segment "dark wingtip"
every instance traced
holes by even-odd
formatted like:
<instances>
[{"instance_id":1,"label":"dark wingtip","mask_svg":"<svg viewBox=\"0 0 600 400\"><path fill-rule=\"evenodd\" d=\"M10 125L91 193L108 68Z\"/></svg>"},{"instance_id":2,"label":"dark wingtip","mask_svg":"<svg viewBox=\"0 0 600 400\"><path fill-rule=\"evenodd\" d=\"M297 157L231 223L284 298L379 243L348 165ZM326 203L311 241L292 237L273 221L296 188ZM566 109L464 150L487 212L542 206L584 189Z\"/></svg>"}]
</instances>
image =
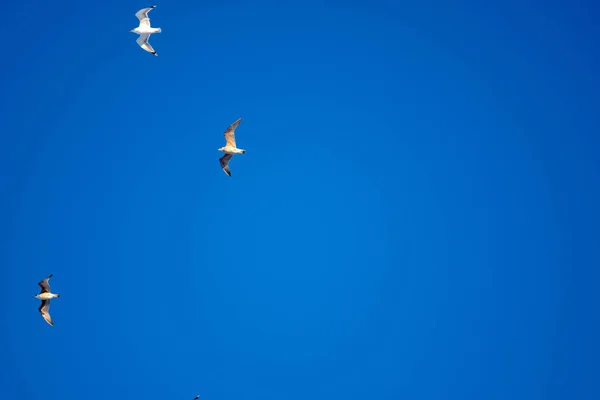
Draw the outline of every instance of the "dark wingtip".
<instances>
[{"instance_id":1,"label":"dark wingtip","mask_svg":"<svg viewBox=\"0 0 600 400\"><path fill-rule=\"evenodd\" d=\"M49 277L49 278L53 276L52 272L48 277Z\"/></svg>"}]
</instances>

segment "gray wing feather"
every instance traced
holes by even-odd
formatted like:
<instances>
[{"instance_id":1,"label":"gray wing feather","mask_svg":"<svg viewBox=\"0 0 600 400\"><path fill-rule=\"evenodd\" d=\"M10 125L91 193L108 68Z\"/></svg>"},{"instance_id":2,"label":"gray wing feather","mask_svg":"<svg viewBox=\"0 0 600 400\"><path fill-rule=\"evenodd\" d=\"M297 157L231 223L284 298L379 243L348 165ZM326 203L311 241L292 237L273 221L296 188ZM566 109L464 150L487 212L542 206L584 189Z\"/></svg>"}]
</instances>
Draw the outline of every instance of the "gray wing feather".
<instances>
[{"instance_id":1,"label":"gray wing feather","mask_svg":"<svg viewBox=\"0 0 600 400\"><path fill-rule=\"evenodd\" d=\"M236 147L235 136L235 130L241 121L241 118L237 120L232 124L228 127L224 134L226 141L227 146L233 147L234 148Z\"/></svg>"},{"instance_id":2,"label":"gray wing feather","mask_svg":"<svg viewBox=\"0 0 600 400\"><path fill-rule=\"evenodd\" d=\"M39 285L41 289L40 293L45 293L50 292L49 280L53 275L54 274L50 274L49 276L39 282L38 285Z\"/></svg>"},{"instance_id":3,"label":"gray wing feather","mask_svg":"<svg viewBox=\"0 0 600 400\"><path fill-rule=\"evenodd\" d=\"M231 173L229 167L229 162L230 160L233 156L233 154L225 154L224 156L219 159L221 167L228 176L231 176Z\"/></svg>"},{"instance_id":4,"label":"gray wing feather","mask_svg":"<svg viewBox=\"0 0 600 400\"><path fill-rule=\"evenodd\" d=\"M140 24L148 25L149 27L150 23L150 20L148 16L149 11L150 11L157 6L152 6L150 7L144 8L140 10L135 14L138 19L140 20Z\"/></svg>"},{"instance_id":5,"label":"gray wing feather","mask_svg":"<svg viewBox=\"0 0 600 400\"><path fill-rule=\"evenodd\" d=\"M144 33L145 34L140 34L137 40L136 41L141 48L148 52L155 54L156 52L150 44L149 41L150 34Z\"/></svg>"},{"instance_id":6,"label":"gray wing feather","mask_svg":"<svg viewBox=\"0 0 600 400\"><path fill-rule=\"evenodd\" d=\"M53 322L49 312L50 302L50 300L43 300L41 303L40 307L38 309L45 321L52 326L53 326Z\"/></svg>"}]
</instances>

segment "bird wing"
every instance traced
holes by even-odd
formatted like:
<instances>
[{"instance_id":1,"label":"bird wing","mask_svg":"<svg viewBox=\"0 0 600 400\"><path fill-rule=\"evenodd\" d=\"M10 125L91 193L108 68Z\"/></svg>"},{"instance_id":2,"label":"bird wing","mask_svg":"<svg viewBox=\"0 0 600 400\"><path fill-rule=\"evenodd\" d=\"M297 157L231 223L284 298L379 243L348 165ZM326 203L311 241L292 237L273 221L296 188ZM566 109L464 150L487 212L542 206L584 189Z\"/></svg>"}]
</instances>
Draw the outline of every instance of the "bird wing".
<instances>
[{"instance_id":1,"label":"bird wing","mask_svg":"<svg viewBox=\"0 0 600 400\"><path fill-rule=\"evenodd\" d=\"M229 162L230 160L233 156L233 154L225 154L224 156L219 159L221 167L228 176L231 176L231 173L229 167Z\"/></svg>"},{"instance_id":2,"label":"bird wing","mask_svg":"<svg viewBox=\"0 0 600 400\"><path fill-rule=\"evenodd\" d=\"M46 293L50 292L49 280L53 275L54 274L50 274L49 276L39 282L38 285L39 285L41 289L40 293Z\"/></svg>"},{"instance_id":3,"label":"bird wing","mask_svg":"<svg viewBox=\"0 0 600 400\"><path fill-rule=\"evenodd\" d=\"M225 132L224 135L226 139L226 146L236 148L235 135L235 130L239 124L241 120L241 118L239 118L239 119L229 126Z\"/></svg>"},{"instance_id":4,"label":"bird wing","mask_svg":"<svg viewBox=\"0 0 600 400\"><path fill-rule=\"evenodd\" d=\"M198 400L199 399L199 395L195 397L194 400Z\"/></svg>"},{"instance_id":5,"label":"bird wing","mask_svg":"<svg viewBox=\"0 0 600 400\"><path fill-rule=\"evenodd\" d=\"M149 41L150 34L145 33L139 35L138 39L136 39L136 41L141 48L150 53L155 54L156 54L156 52L150 44Z\"/></svg>"},{"instance_id":6,"label":"bird wing","mask_svg":"<svg viewBox=\"0 0 600 400\"><path fill-rule=\"evenodd\" d=\"M148 16L149 11L150 11L157 6L152 6L150 7L141 9L135 14L137 18L138 18L140 22L140 26L144 25L149 27L150 25L150 20Z\"/></svg>"},{"instance_id":7,"label":"bird wing","mask_svg":"<svg viewBox=\"0 0 600 400\"><path fill-rule=\"evenodd\" d=\"M50 300L43 300L41 303L40 307L38 309L45 321L52 326L53 326L53 322L49 312L50 302Z\"/></svg>"}]
</instances>

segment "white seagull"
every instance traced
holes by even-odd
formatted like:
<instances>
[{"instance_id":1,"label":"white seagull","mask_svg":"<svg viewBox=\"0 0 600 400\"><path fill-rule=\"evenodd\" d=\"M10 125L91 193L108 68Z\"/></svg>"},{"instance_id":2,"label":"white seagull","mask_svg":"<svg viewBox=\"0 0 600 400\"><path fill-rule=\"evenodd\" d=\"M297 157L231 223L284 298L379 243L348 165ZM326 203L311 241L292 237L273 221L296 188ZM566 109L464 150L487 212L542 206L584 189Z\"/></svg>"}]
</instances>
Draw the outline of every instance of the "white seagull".
<instances>
[{"instance_id":1,"label":"white seagull","mask_svg":"<svg viewBox=\"0 0 600 400\"><path fill-rule=\"evenodd\" d=\"M226 141L226 146L220 148L217 150L226 153L224 156L219 159L221 167L228 176L232 176L229 167L229 162L234 154L243 154L247 151L236 147L235 134L235 130L239 124L242 118L240 118L228 127L224 134Z\"/></svg>"},{"instance_id":2,"label":"white seagull","mask_svg":"<svg viewBox=\"0 0 600 400\"><path fill-rule=\"evenodd\" d=\"M54 294L50 292L49 280L54 274L50 274L48 277L42 280L38 284L41 289L40 293L32 297L42 300L40 307L38 309L45 321L52 326L54 326L53 322L49 313L50 299L60 297L60 294Z\"/></svg>"},{"instance_id":3,"label":"white seagull","mask_svg":"<svg viewBox=\"0 0 600 400\"><path fill-rule=\"evenodd\" d=\"M129 31L140 35L136 41L141 48L157 57L157 53L149 43L149 38L152 33L161 33L161 28L154 28L150 26L150 19L147 13L157 6L152 6L150 7L141 9L135 14L140 22L138 27Z\"/></svg>"}]
</instances>

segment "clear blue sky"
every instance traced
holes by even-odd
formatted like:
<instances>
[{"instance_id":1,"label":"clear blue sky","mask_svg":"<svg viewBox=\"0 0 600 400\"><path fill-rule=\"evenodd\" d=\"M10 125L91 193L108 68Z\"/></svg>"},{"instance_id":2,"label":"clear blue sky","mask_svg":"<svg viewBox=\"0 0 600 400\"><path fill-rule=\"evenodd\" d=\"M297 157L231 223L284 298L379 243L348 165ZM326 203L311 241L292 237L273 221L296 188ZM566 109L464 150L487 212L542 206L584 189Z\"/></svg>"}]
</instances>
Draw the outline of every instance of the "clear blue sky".
<instances>
[{"instance_id":1,"label":"clear blue sky","mask_svg":"<svg viewBox=\"0 0 600 400\"><path fill-rule=\"evenodd\" d=\"M198 393L205 400L356 400L445 399L467 400L598 399L599 316L600 92L600 5L592 1L440 1L157 1L150 21L163 32L150 37L158 58L144 52L135 42L136 11L153 2L117 0L98 2L19 0L2 5L0 83L0 263L2 270L0 345L0 399L9 400L192 399ZM231 179L218 166L224 129L241 116L237 144L248 152L231 160ZM37 282L51 273L53 291L62 294L50 307L56 327L48 326L37 312Z\"/></svg>"}]
</instances>

